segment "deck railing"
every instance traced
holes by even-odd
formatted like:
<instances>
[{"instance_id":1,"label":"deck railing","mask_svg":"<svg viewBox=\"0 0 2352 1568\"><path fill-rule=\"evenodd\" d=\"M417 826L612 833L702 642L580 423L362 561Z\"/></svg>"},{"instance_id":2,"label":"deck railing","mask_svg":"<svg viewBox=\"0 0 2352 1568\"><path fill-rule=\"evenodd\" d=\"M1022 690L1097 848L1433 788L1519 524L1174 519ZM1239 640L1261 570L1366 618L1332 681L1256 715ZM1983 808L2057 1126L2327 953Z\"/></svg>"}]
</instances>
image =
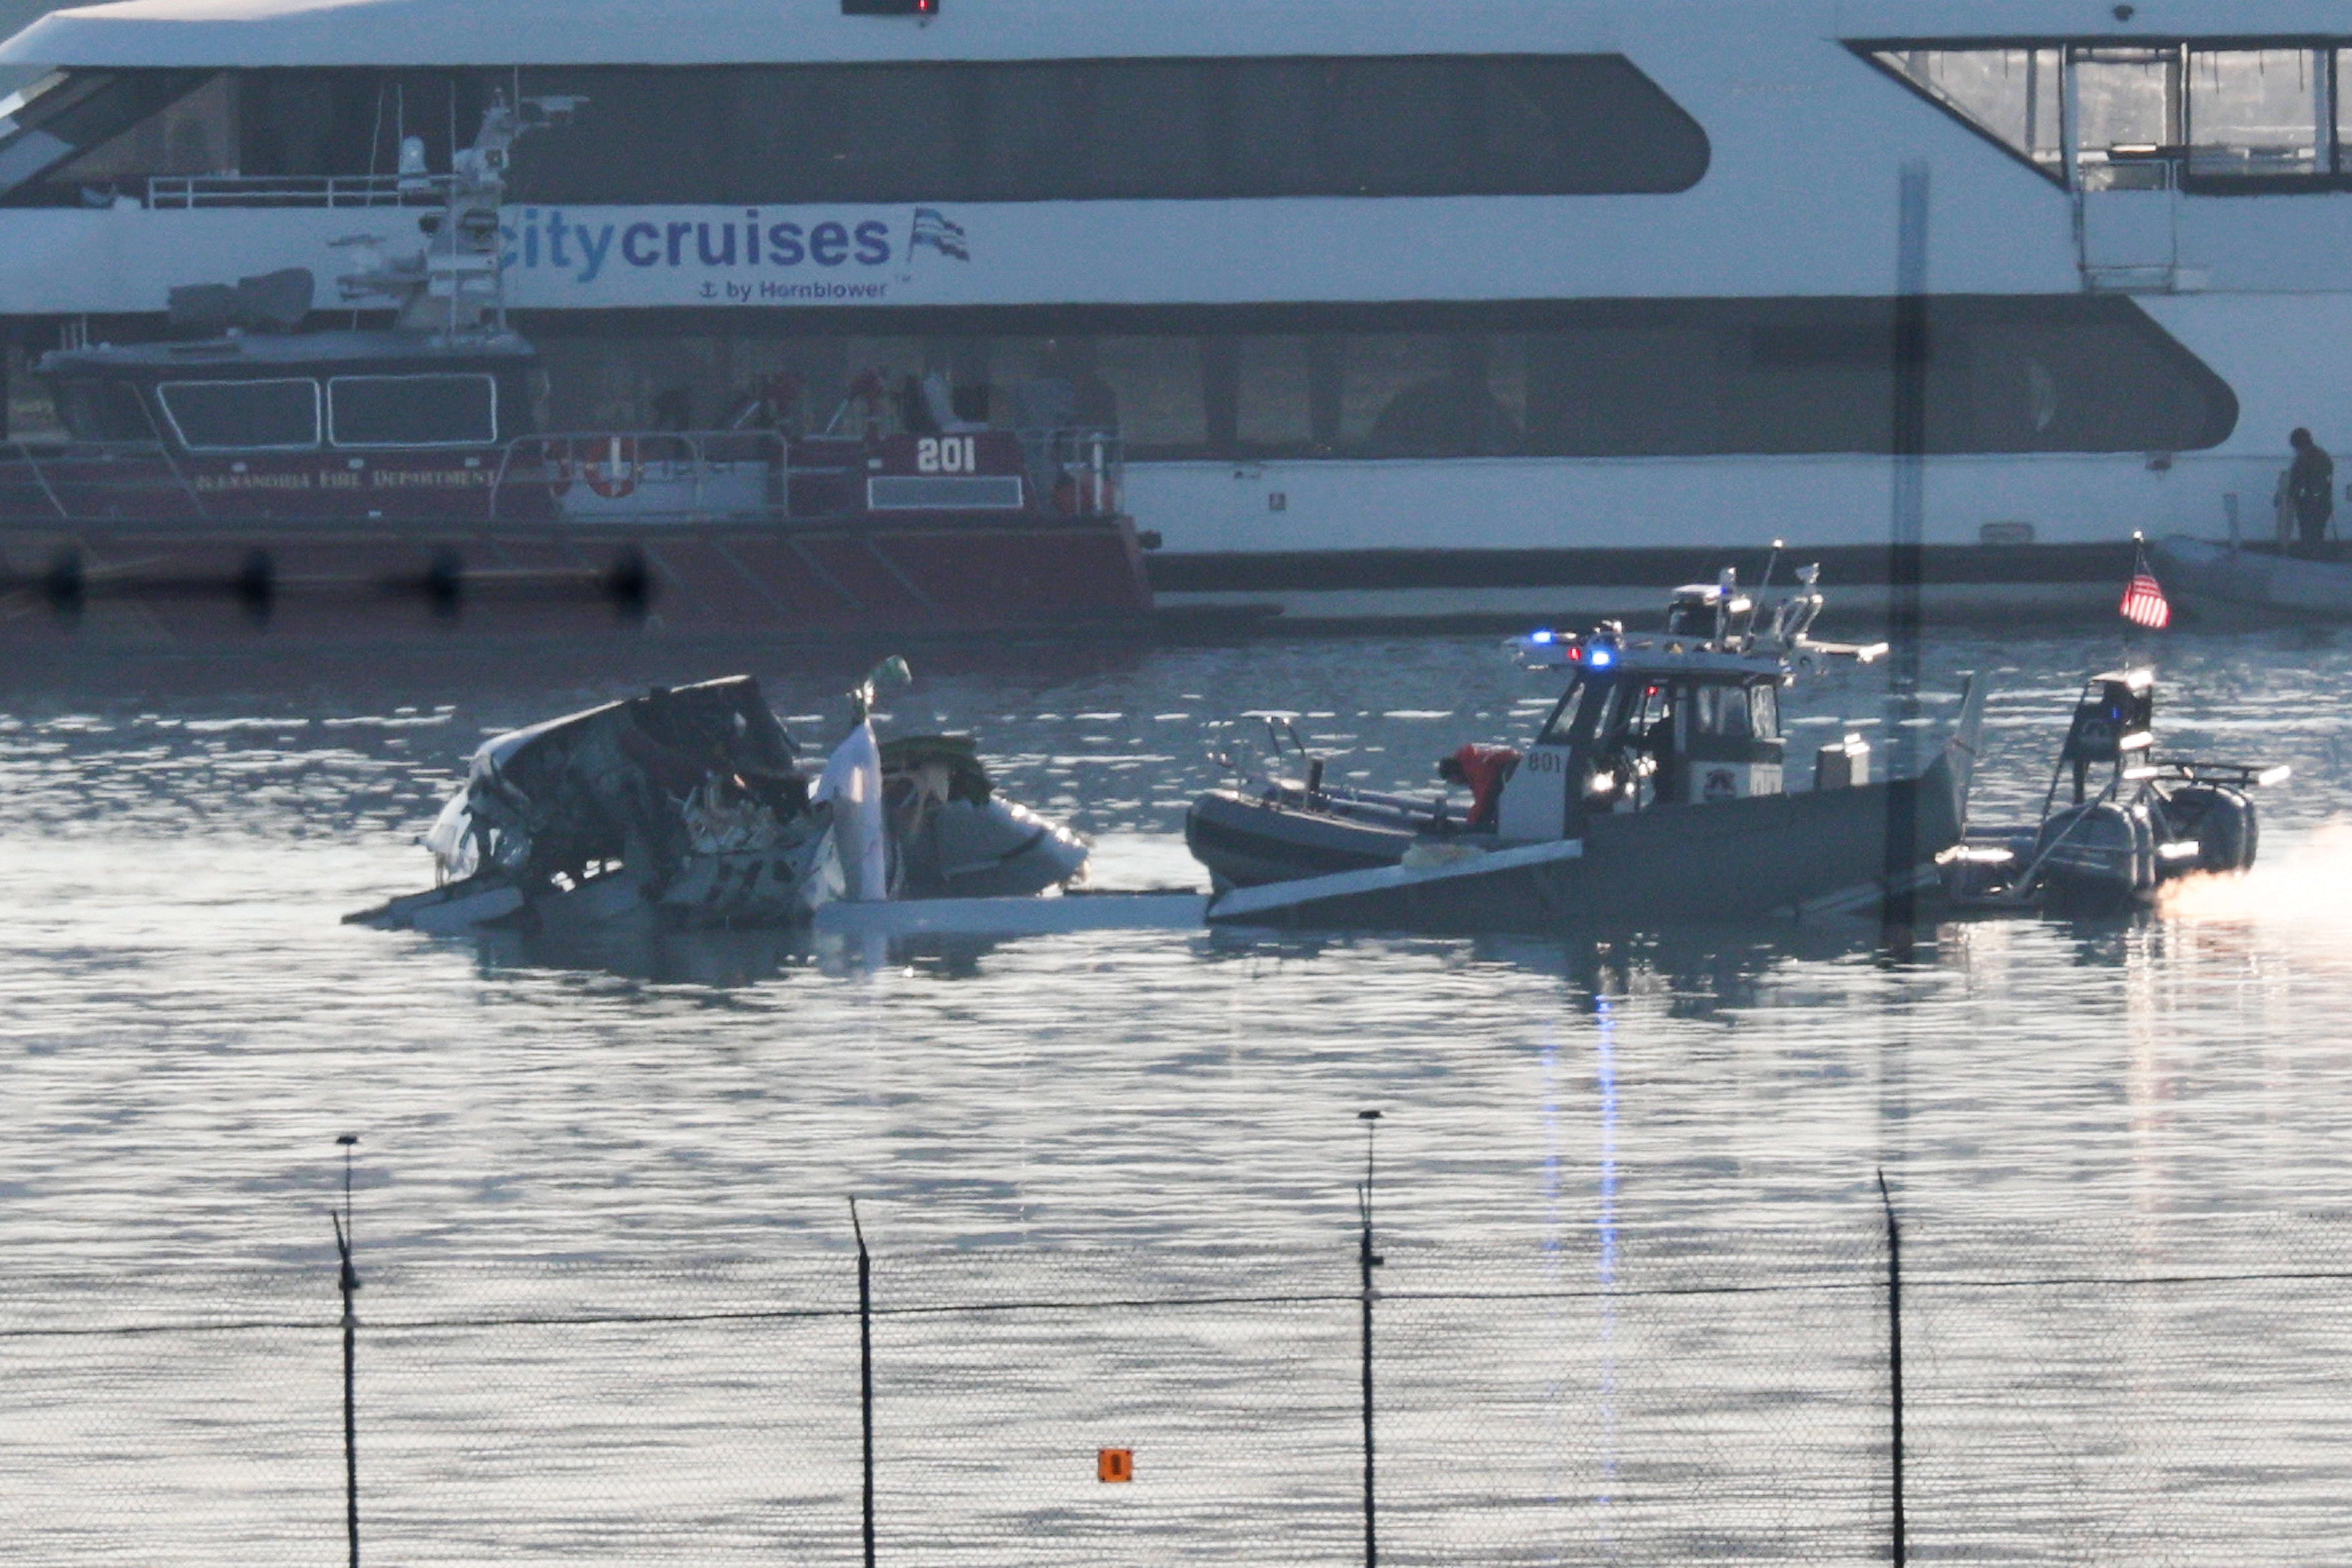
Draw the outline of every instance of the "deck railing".
<instances>
[{"instance_id":1,"label":"deck railing","mask_svg":"<svg viewBox=\"0 0 2352 1568\"><path fill-rule=\"evenodd\" d=\"M711 521L806 525L864 514L872 450L861 441L816 437L798 442L769 430L561 432L517 437L499 447L470 517L445 504L428 513L432 521L539 527L670 526ZM347 512L321 510L316 516L257 516L254 508L207 499L163 443L0 440L0 524L175 524L200 520L349 522ZM1040 510L1066 517L1102 518L1119 512L1123 466L1118 436L1102 428L1019 431L1027 471L1022 515ZM335 454L380 460L401 453Z\"/></svg>"},{"instance_id":2,"label":"deck railing","mask_svg":"<svg viewBox=\"0 0 2352 1568\"><path fill-rule=\"evenodd\" d=\"M147 206L152 210L176 210L226 207L371 207L438 205L445 200L446 176L388 175L289 176L272 175L205 175L197 176L154 176L147 181Z\"/></svg>"}]
</instances>

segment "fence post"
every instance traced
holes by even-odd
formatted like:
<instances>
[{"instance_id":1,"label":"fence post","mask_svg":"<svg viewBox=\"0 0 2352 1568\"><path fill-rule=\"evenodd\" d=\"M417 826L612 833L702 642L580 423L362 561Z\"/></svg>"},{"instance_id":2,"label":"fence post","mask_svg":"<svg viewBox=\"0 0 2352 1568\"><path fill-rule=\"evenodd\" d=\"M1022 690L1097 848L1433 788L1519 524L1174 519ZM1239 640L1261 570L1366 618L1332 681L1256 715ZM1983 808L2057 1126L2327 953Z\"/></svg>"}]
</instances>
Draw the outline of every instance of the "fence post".
<instances>
[{"instance_id":1,"label":"fence post","mask_svg":"<svg viewBox=\"0 0 2352 1568\"><path fill-rule=\"evenodd\" d=\"M1901 1329L1901 1279L1899 1227L1882 1167L1877 1175L1886 1235L1887 1299L1889 1345L1892 1479L1891 1486L1891 1563L1897 1568L1906 1565L1906 1515L1904 1489L1906 1461L1904 1425L1905 1404Z\"/></svg>"},{"instance_id":2,"label":"fence post","mask_svg":"<svg viewBox=\"0 0 2352 1568\"><path fill-rule=\"evenodd\" d=\"M1359 1194L1361 1226L1360 1245L1364 1546L1364 1568L1377 1568L1373 1352L1373 1305L1379 1295L1372 1284L1372 1269L1384 1262L1373 1250L1373 1198L1375 1124L1382 1113L1375 1109L1359 1112L1367 1131L1367 1173Z\"/></svg>"},{"instance_id":3,"label":"fence post","mask_svg":"<svg viewBox=\"0 0 2352 1568\"><path fill-rule=\"evenodd\" d=\"M873 1373L872 1364L870 1258L863 1237L854 1196L849 1201L857 1251L861 1368L862 1460L863 1494L862 1533L864 1568L875 1568L876 1554Z\"/></svg>"},{"instance_id":4,"label":"fence post","mask_svg":"<svg viewBox=\"0 0 2352 1568\"><path fill-rule=\"evenodd\" d=\"M360 1548L355 1404L355 1291L361 1287L352 1256L355 1236L351 1223L352 1153L357 1136L344 1133L336 1140L344 1152L344 1208L341 1217L331 1212L340 1259L339 1287L341 1301L344 1447L346 1476L347 1530L350 1568L360 1568Z\"/></svg>"}]
</instances>

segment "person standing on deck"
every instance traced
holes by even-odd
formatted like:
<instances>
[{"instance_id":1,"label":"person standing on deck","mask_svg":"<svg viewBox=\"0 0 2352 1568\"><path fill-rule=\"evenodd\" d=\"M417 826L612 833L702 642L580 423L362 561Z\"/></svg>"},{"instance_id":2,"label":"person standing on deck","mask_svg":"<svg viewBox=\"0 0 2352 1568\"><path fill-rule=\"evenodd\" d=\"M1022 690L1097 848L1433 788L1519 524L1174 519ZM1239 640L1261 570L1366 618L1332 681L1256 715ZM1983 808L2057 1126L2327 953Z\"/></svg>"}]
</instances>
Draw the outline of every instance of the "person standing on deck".
<instances>
[{"instance_id":1,"label":"person standing on deck","mask_svg":"<svg viewBox=\"0 0 2352 1568\"><path fill-rule=\"evenodd\" d=\"M2327 453L2318 447L2308 429L2299 427L2291 432L2290 443L2295 454L2284 481L2285 493L2294 513L2300 542L2308 548L2325 543L2333 509L2333 462Z\"/></svg>"}]
</instances>

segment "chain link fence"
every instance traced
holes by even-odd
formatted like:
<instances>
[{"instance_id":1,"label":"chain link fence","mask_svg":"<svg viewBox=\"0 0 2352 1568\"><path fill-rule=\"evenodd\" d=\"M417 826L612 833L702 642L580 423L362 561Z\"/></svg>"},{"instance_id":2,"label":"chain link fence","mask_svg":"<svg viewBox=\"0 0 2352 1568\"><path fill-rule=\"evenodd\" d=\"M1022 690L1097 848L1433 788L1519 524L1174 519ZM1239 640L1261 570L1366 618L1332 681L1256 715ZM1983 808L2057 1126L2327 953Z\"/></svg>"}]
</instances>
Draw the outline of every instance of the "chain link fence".
<instances>
[{"instance_id":1,"label":"chain link fence","mask_svg":"<svg viewBox=\"0 0 2352 1568\"><path fill-rule=\"evenodd\" d=\"M1844 1227L1746 1233L1596 1227L1513 1244L1382 1238L1371 1334L1377 1552L1381 1563L1873 1563L1890 1559L1895 1488L1886 1232L1874 1208ZM875 1556L882 1564L1362 1563L1366 1556L1362 1304L1354 1234L1320 1251L874 1247L871 1330ZM863 1563L865 1468L856 1256L843 1247L699 1268L538 1260L488 1266L361 1251L355 1398L362 1553L368 1563ZM2352 1509L2350 1229L2341 1218L1906 1227L1901 1295L1907 1543L1919 1561L2166 1564L2317 1563L2339 1559ZM318 1565L345 1554L341 1310L332 1261L237 1275L18 1278L0 1306L0 1534L21 1562ZM1132 1450L1132 1482L1097 1480L1098 1449Z\"/></svg>"}]
</instances>

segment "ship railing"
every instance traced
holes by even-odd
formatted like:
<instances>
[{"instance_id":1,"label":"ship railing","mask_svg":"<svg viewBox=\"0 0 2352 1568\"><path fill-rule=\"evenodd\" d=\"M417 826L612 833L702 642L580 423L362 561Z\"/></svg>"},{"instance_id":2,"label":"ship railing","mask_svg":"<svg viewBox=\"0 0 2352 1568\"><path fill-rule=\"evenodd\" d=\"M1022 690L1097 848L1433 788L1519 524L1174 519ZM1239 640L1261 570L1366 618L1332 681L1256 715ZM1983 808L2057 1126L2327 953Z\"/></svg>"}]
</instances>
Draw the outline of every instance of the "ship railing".
<instances>
[{"instance_id":1,"label":"ship railing","mask_svg":"<svg viewBox=\"0 0 2352 1568\"><path fill-rule=\"evenodd\" d=\"M1083 516L1116 516L1122 509L1124 493L1124 445L1117 430L1110 426L1072 426L1015 429L1023 446L1032 485L1051 510Z\"/></svg>"},{"instance_id":2,"label":"ship railing","mask_svg":"<svg viewBox=\"0 0 2352 1568\"><path fill-rule=\"evenodd\" d=\"M145 205L153 211L233 207L373 207L440 205L445 198L449 177L425 175L344 175L331 176L215 175L149 177Z\"/></svg>"},{"instance_id":3,"label":"ship railing","mask_svg":"<svg viewBox=\"0 0 2352 1568\"><path fill-rule=\"evenodd\" d=\"M70 523L102 521L162 523L204 518L207 510L167 447L158 442L103 442L0 439L0 517Z\"/></svg>"},{"instance_id":4,"label":"ship railing","mask_svg":"<svg viewBox=\"0 0 2352 1568\"><path fill-rule=\"evenodd\" d=\"M621 521L653 524L714 520L788 521L813 521L816 515L793 510L793 482L824 479L858 482L867 476L863 446L853 462L811 460L807 450L779 433L765 430L549 432L506 443L489 485L488 520L511 521L540 511L551 496L561 519L585 523ZM1124 451L1117 432L1106 427L1060 427L1014 431L1022 443L1030 490L1039 510L1087 518L1118 515L1123 493Z\"/></svg>"}]
</instances>

